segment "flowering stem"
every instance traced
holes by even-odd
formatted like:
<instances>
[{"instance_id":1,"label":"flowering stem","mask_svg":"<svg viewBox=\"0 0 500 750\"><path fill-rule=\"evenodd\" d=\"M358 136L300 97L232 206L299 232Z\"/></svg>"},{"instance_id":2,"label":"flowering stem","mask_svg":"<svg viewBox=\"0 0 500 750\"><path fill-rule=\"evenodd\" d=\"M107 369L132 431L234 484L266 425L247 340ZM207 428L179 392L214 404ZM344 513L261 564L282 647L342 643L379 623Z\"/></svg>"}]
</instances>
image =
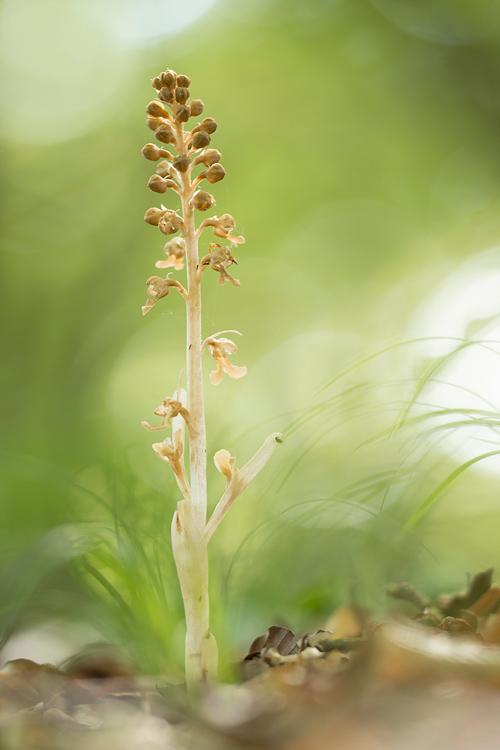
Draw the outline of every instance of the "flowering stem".
<instances>
[{"instance_id":1,"label":"flowering stem","mask_svg":"<svg viewBox=\"0 0 500 750\"><path fill-rule=\"evenodd\" d=\"M191 416L193 431L190 437L190 456L191 496L196 518L201 529L206 524L207 495L206 468L206 434L204 412L202 367L201 300L201 290L200 281L197 277L198 265L198 242L195 229L194 210L190 204L192 188L189 172L181 173L181 197L186 249L187 281L188 295L186 303L187 319L187 387L188 409ZM184 139L183 126L180 122L176 126L178 149L179 155L186 155L187 151Z\"/></svg>"},{"instance_id":2,"label":"flowering stem","mask_svg":"<svg viewBox=\"0 0 500 750\"><path fill-rule=\"evenodd\" d=\"M179 502L172 523L172 546L184 603L186 622L186 651L185 656L186 676L188 687L195 690L203 683L216 677L218 656L216 640L209 630L209 606L207 545L194 514L194 505L184 500Z\"/></svg>"},{"instance_id":3,"label":"flowering stem","mask_svg":"<svg viewBox=\"0 0 500 750\"><path fill-rule=\"evenodd\" d=\"M243 237L232 235L236 222L229 213L204 219L196 231L194 212L207 210L215 204L215 197L198 187L204 179L211 186L225 177L225 170L219 162L222 155L215 149L207 147L218 124L212 117L206 117L189 132L184 132L184 123L203 112L203 101L190 98L190 78L168 69L151 81L159 99L147 104L148 125L160 143L171 146L177 154L151 143L145 145L141 152L149 161L161 161L147 183L152 192L163 194L169 189L180 196L182 215L164 206L148 208L144 217L146 222L157 227L163 235L183 235L167 242L163 249L168 259L156 262L156 267L181 270L186 259L187 289L170 277L151 276L147 281L149 298L141 310L146 314L175 287L186 301L187 335L187 393L179 386L173 398L167 397L153 413L163 418L159 425L142 424L147 430L156 432L172 426L172 436L152 445L158 456L171 466L184 499L178 503L171 529L172 547L181 589L186 619L186 677L189 688L196 689L205 681L217 678L217 645L209 627L208 540L236 498L263 467L281 439L274 432L245 467L237 471L228 451L218 451L216 465L227 477L226 491L207 525L207 456L201 356L207 347L218 368L210 373L211 384L218 385L224 373L236 380L246 374L247 366L238 366L227 359L238 350L234 342L217 334L210 336L202 344L201 317L201 280L205 269L210 268L219 274L218 283L223 286L227 282L239 287L240 282L229 274L227 269L238 262L228 247L211 242L208 254L199 262L198 241L203 230L211 226L215 237L229 241L234 248L245 241ZM184 427L188 429L190 454L190 484L184 466ZM205 168L193 177L193 168L200 165Z\"/></svg>"},{"instance_id":4,"label":"flowering stem","mask_svg":"<svg viewBox=\"0 0 500 750\"><path fill-rule=\"evenodd\" d=\"M189 688L195 687L209 679L215 679L217 670L217 646L209 628L208 562L205 542L201 532L206 522L207 506L206 461L206 440L202 372L201 285L198 275L198 245L193 208L190 202L193 193L190 172L180 173L181 186L180 192L183 220L183 232L186 250L187 284L186 312L187 324L186 358L187 382L187 406L190 416L189 444L190 456L191 503L185 506L184 514L189 511L187 518L193 519L188 523L180 524L181 503L174 517L172 529L172 541L175 561L181 586L186 618L186 675ZM183 126L182 122L176 123L177 149L180 156L187 156L187 150Z\"/></svg>"}]
</instances>

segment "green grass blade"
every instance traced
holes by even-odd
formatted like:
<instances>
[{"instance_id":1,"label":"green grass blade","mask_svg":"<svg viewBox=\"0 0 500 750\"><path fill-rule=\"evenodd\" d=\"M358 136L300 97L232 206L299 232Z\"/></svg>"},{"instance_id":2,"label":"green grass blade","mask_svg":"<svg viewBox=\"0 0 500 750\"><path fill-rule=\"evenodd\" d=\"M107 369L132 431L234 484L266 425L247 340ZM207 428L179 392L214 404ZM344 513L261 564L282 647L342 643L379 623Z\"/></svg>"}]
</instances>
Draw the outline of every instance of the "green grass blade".
<instances>
[{"instance_id":1,"label":"green grass blade","mask_svg":"<svg viewBox=\"0 0 500 750\"><path fill-rule=\"evenodd\" d=\"M466 470L473 465L485 459L493 456L500 455L500 449L482 454L473 458L459 466L444 479L425 499L411 515L404 525L402 530L405 532L412 530L426 513L430 510L443 492Z\"/></svg>"}]
</instances>

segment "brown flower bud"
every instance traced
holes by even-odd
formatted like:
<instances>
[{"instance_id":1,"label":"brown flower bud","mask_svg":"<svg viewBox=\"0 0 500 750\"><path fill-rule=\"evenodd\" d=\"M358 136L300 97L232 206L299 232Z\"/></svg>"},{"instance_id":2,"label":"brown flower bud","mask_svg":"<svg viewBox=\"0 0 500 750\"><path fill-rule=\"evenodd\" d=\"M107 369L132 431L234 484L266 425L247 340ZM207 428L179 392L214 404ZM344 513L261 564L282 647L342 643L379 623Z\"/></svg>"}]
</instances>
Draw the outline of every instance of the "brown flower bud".
<instances>
[{"instance_id":1,"label":"brown flower bud","mask_svg":"<svg viewBox=\"0 0 500 750\"><path fill-rule=\"evenodd\" d=\"M217 122L213 118L207 117L198 125L199 129L211 135L217 128Z\"/></svg>"},{"instance_id":2,"label":"brown flower bud","mask_svg":"<svg viewBox=\"0 0 500 750\"><path fill-rule=\"evenodd\" d=\"M209 248L210 252L209 255L202 259L201 266L211 265L209 266L220 274L218 281L219 285L224 285L227 280L235 286L240 286L240 281L234 278L229 274L227 272L227 268L234 264L238 265L236 260L228 248L215 243L211 243Z\"/></svg>"},{"instance_id":3,"label":"brown flower bud","mask_svg":"<svg viewBox=\"0 0 500 750\"><path fill-rule=\"evenodd\" d=\"M221 216L218 220L217 224L219 229L227 233L231 232L235 226L235 220L231 215L226 213Z\"/></svg>"},{"instance_id":4,"label":"brown flower bud","mask_svg":"<svg viewBox=\"0 0 500 750\"><path fill-rule=\"evenodd\" d=\"M152 85L156 90L160 90L164 84L162 82L160 78L161 77L155 77L152 81Z\"/></svg>"},{"instance_id":5,"label":"brown flower bud","mask_svg":"<svg viewBox=\"0 0 500 750\"><path fill-rule=\"evenodd\" d=\"M158 98L163 102L170 104L173 102L174 98L172 91L170 91L167 87L163 86L160 90L158 94Z\"/></svg>"},{"instance_id":6,"label":"brown flower bud","mask_svg":"<svg viewBox=\"0 0 500 750\"><path fill-rule=\"evenodd\" d=\"M178 172L185 173L188 169L190 165L190 160L188 156L179 156L171 162L175 168Z\"/></svg>"},{"instance_id":7,"label":"brown flower bud","mask_svg":"<svg viewBox=\"0 0 500 750\"><path fill-rule=\"evenodd\" d=\"M164 121L160 118L156 118L148 117L146 124L153 131L154 131L163 124Z\"/></svg>"},{"instance_id":8,"label":"brown flower bud","mask_svg":"<svg viewBox=\"0 0 500 750\"><path fill-rule=\"evenodd\" d=\"M191 102L191 116L195 117L201 115L203 111L204 107L204 103L201 100L197 99Z\"/></svg>"},{"instance_id":9,"label":"brown flower bud","mask_svg":"<svg viewBox=\"0 0 500 750\"><path fill-rule=\"evenodd\" d=\"M172 177L172 168L170 164L167 160L163 160L157 165L156 172L159 175L164 178L167 177Z\"/></svg>"},{"instance_id":10,"label":"brown flower bud","mask_svg":"<svg viewBox=\"0 0 500 750\"><path fill-rule=\"evenodd\" d=\"M176 101L180 104L185 104L189 98L190 93L188 88L178 87L175 91L175 97Z\"/></svg>"},{"instance_id":11,"label":"brown flower bud","mask_svg":"<svg viewBox=\"0 0 500 750\"><path fill-rule=\"evenodd\" d=\"M184 75L179 74L178 76L177 74L177 86L187 88L191 83L191 79L188 77Z\"/></svg>"},{"instance_id":12,"label":"brown flower bud","mask_svg":"<svg viewBox=\"0 0 500 750\"><path fill-rule=\"evenodd\" d=\"M207 210L212 207L215 203L215 199L212 195L205 191L198 191L193 197L191 203L197 210L203 211Z\"/></svg>"},{"instance_id":13,"label":"brown flower bud","mask_svg":"<svg viewBox=\"0 0 500 750\"><path fill-rule=\"evenodd\" d=\"M169 116L167 112L164 107L158 101L153 101L148 104L146 109L148 116L155 118L168 118Z\"/></svg>"},{"instance_id":14,"label":"brown flower bud","mask_svg":"<svg viewBox=\"0 0 500 750\"><path fill-rule=\"evenodd\" d=\"M182 104L177 107L176 116L175 118L177 122L188 122L190 115L190 106Z\"/></svg>"},{"instance_id":15,"label":"brown flower bud","mask_svg":"<svg viewBox=\"0 0 500 750\"><path fill-rule=\"evenodd\" d=\"M158 226L159 222L166 212L166 209L160 209L156 207L152 207L147 210L144 216L144 221L149 224L154 226Z\"/></svg>"},{"instance_id":16,"label":"brown flower bud","mask_svg":"<svg viewBox=\"0 0 500 750\"><path fill-rule=\"evenodd\" d=\"M148 185L149 189L157 193L165 193L167 189L167 185L165 180L159 175L155 174L149 178Z\"/></svg>"},{"instance_id":17,"label":"brown flower bud","mask_svg":"<svg viewBox=\"0 0 500 750\"><path fill-rule=\"evenodd\" d=\"M211 140L209 135L206 132L200 131L195 133L192 139L191 143L191 147L196 150L203 148L209 145Z\"/></svg>"},{"instance_id":18,"label":"brown flower bud","mask_svg":"<svg viewBox=\"0 0 500 750\"><path fill-rule=\"evenodd\" d=\"M154 144L148 143L143 148L141 152L144 157L149 160L155 161L159 159L163 155L162 150Z\"/></svg>"},{"instance_id":19,"label":"brown flower bud","mask_svg":"<svg viewBox=\"0 0 500 750\"><path fill-rule=\"evenodd\" d=\"M169 124L164 123L158 127L155 131L155 138L160 141L167 144L171 143L175 141L175 134L172 128Z\"/></svg>"},{"instance_id":20,"label":"brown flower bud","mask_svg":"<svg viewBox=\"0 0 500 750\"><path fill-rule=\"evenodd\" d=\"M178 231L182 226L183 222L181 217L174 211L166 210L164 214L159 221L158 225L161 232L166 235L173 234Z\"/></svg>"},{"instance_id":21,"label":"brown flower bud","mask_svg":"<svg viewBox=\"0 0 500 750\"><path fill-rule=\"evenodd\" d=\"M157 276L150 277L147 281L148 287L147 294L151 297L142 308L143 316L156 304L156 302L160 299L168 295L170 288L174 286L179 289L183 289L179 282L170 279L168 274L165 279ZM173 405L178 403L182 409L182 404L171 399L167 400ZM153 413L159 414L162 407L160 407ZM170 416L174 416L179 413L174 411ZM167 412L164 409L162 416ZM167 399L164 402L166 406ZM142 423L146 426L148 423Z\"/></svg>"},{"instance_id":22,"label":"brown flower bud","mask_svg":"<svg viewBox=\"0 0 500 750\"><path fill-rule=\"evenodd\" d=\"M162 82L164 86L171 90L175 87L176 83L177 77L175 72L169 69L168 68L166 72L161 73L159 77Z\"/></svg>"},{"instance_id":23,"label":"brown flower bud","mask_svg":"<svg viewBox=\"0 0 500 750\"><path fill-rule=\"evenodd\" d=\"M226 173L222 165L218 164L213 164L206 172L206 178L209 183L213 184L221 180L225 177Z\"/></svg>"},{"instance_id":24,"label":"brown flower bud","mask_svg":"<svg viewBox=\"0 0 500 750\"><path fill-rule=\"evenodd\" d=\"M210 221L210 225L213 226L213 231L216 236L227 239L235 246L245 242L244 236L233 236L231 233L235 226L235 220L231 215L226 213L219 218L215 217Z\"/></svg>"},{"instance_id":25,"label":"brown flower bud","mask_svg":"<svg viewBox=\"0 0 500 750\"><path fill-rule=\"evenodd\" d=\"M219 151L215 149L208 149L196 157L193 162L193 166L199 164L203 164L208 167L220 161L221 155Z\"/></svg>"}]
</instances>

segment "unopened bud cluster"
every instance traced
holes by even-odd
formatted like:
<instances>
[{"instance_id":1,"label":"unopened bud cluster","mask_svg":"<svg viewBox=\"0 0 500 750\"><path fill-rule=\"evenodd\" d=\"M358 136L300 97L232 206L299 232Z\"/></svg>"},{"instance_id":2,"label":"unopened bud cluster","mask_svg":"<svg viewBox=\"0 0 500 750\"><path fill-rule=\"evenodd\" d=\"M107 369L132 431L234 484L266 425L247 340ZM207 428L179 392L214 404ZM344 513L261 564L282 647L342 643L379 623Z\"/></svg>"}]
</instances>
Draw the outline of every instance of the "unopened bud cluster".
<instances>
[{"instance_id":1,"label":"unopened bud cluster","mask_svg":"<svg viewBox=\"0 0 500 750\"><path fill-rule=\"evenodd\" d=\"M217 127L217 122L211 116L194 122L191 130L185 129L185 124L203 114L204 104L200 99L191 99L190 87L191 81L187 76L178 74L171 70L167 70L153 79L152 84L157 93L157 98L146 105L147 123L159 144L147 143L141 151L146 159L157 162L156 173L150 177L147 184L152 192L163 195L175 193L180 196L184 212L179 212L164 206L148 208L144 217L146 222L158 228L163 235L186 234L186 209L203 212L207 211L215 205L214 195L198 186L204 181L210 185L214 185L225 177L226 172L220 163L221 155L216 149L210 148L211 138ZM236 262L229 249L218 245L210 245L209 252L198 265L198 280L208 266L219 273L219 283L224 284L226 279L236 286L240 283L227 273L227 268ZM236 221L228 214L203 220L196 233L197 241L205 227L211 227L217 238L227 239L234 247L244 241L244 237L231 235ZM177 236L163 247L168 259L156 262L158 268L172 267L175 271L183 269L186 250L184 238ZM163 286L167 291L173 284L166 278ZM143 309L144 314L152 308L151 300Z\"/></svg>"}]
</instances>

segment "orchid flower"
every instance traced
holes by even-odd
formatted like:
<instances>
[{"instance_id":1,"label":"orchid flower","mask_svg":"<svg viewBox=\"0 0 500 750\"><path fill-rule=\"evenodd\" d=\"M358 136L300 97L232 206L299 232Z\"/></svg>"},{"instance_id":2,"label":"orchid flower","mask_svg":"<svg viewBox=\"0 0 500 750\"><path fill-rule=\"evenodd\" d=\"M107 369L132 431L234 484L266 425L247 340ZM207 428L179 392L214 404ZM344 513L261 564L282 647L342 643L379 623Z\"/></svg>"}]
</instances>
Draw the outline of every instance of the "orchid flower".
<instances>
[{"instance_id":1,"label":"orchid flower","mask_svg":"<svg viewBox=\"0 0 500 750\"><path fill-rule=\"evenodd\" d=\"M208 346L211 355L215 360L218 368L210 373L210 380L213 385L220 384L224 371L233 379L238 379L244 376L247 372L247 367L234 365L227 358L227 356L235 353L238 347L232 340L225 338L208 337L203 344L202 351Z\"/></svg>"}]
</instances>

